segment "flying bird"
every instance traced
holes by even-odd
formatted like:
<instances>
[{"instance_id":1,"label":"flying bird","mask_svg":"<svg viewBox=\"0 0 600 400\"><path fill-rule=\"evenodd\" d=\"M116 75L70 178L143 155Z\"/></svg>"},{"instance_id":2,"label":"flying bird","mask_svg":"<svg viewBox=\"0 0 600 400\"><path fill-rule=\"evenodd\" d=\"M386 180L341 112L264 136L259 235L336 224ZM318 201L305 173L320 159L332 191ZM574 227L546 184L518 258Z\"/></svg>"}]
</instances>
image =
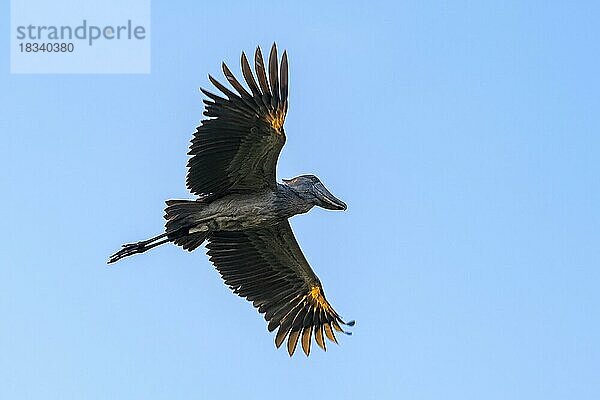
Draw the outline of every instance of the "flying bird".
<instances>
[{"instance_id":1,"label":"flying bird","mask_svg":"<svg viewBox=\"0 0 600 400\"><path fill-rule=\"evenodd\" d=\"M331 210L347 210L346 204L331 193L315 175L301 175L278 184L276 177L276 163L286 140L284 124L288 108L288 59L285 50L279 66L276 44L272 45L267 68L259 46L255 53L253 74L245 53L241 53L241 70L248 89L238 81L226 65L222 64L223 73L235 92L229 89L209 75L209 81L223 94L219 95L200 89L209 98L204 100L206 117L196 129L191 141L186 182L188 189L198 197L194 200L167 200L165 232L147 240L126 244L108 259L109 264L131 255L145 252L169 241L191 252L206 241L207 255L233 293L249 300L265 318L270 332L276 329L275 344L278 349L287 338L287 350L292 357L299 340L306 355L310 353L312 339L326 351L325 337L337 344L334 331L350 334L339 325L353 326L355 321L344 322L325 297L322 284L305 258L288 221L290 217L307 212L315 206Z\"/></svg>"}]
</instances>

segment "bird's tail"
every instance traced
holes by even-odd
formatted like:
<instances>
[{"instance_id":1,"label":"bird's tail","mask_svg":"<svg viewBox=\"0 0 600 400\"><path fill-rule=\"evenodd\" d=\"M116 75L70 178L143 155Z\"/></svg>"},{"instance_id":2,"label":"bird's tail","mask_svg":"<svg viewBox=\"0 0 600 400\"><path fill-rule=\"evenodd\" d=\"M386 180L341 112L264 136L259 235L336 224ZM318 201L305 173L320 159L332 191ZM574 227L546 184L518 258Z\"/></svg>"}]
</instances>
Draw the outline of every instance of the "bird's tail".
<instances>
[{"instance_id":1,"label":"bird's tail","mask_svg":"<svg viewBox=\"0 0 600 400\"><path fill-rule=\"evenodd\" d=\"M209 234L208 225L199 220L198 216L207 203L197 200L168 200L165 211L166 227L166 232L162 234L143 241L132 243L124 244L120 250L109 257L108 263L110 264L129 256L145 252L153 248L168 242L172 242L180 246L189 251L196 249L205 241Z\"/></svg>"},{"instance_id":2,"label":"bird's tail","mask_svg":"<svg viewBox=\"0 0 600 400\"><path fill-rule=\"evenodd\" d=\"M207 222L198 217L207 204L199 200L166 200L167 207L165 208L166 229L169 240L189 251L192 251L201 245L209 235L209 228Z\"/></svg>"}]
</instances>

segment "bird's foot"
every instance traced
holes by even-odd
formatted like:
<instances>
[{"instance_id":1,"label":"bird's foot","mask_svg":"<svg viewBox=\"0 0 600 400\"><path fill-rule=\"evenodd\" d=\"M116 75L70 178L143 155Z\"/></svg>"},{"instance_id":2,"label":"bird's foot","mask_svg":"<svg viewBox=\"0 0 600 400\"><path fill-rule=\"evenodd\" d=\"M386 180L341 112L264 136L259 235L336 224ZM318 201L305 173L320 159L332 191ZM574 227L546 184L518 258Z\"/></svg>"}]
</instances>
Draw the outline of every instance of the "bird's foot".
<instances>
[{"instance_id":1,"label":"bird's foot","mask_svg":"<svg viewBox=\"0 0 600 400\"><path fill-rule=\"evenodd\" d=\"M140 241L140 242L125 244L123 245L121 250L110 256L108 263L109 264L113 263L125 257L135 254L142 253L147 250L146 246L148 241Z\"/></svg>"}]
</instances>

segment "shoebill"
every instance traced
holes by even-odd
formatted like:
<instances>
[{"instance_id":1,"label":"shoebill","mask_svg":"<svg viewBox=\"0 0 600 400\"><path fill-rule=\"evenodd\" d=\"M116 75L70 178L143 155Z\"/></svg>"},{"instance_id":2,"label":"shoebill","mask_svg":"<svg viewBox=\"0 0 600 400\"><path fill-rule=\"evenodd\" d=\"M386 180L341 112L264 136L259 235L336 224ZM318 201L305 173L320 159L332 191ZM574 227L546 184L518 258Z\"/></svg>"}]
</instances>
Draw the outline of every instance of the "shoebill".
<instances>
[{"instance_id":1,"label":"shoebill","mask_svg":"<svg viewBox=\"0 0 600 400\"><path fill-rule=\"evenodd\" d=\"M168 200L165 212L166 228L164 233L150 239L125 245L108 259L108 263L113 263L125 257L144 252L169 241L191 251L207 241L208 256L224 280L234 293L249 300L267 320L269 332L277 329L275 344L278 348L287 339L287 350L292 356L299 340L306 355L310 353L312 338L324 351L326 347L325 337L337 343L334 331L347 333L340 325L352 326L354 322L345 323L327 300L321 282L307 262L287 220L294 215L305 213L315 206L331 210L346 210L346 204L332 194L315 175L303 175L278 183L276 179L276 163L286 140L284 123L288 107L288 58L284 51L280 66L275 43L271 48L268 67L264 63L260 48L255 53L253 74L245 53L241 54L241 69L247 88L240 83L223 62L222 67L225 77L234 90L229 89L209 75L209 80L222 94L218 95L203 89L206 117L195 131L190 146L186 186L197 198L193 200Z\"/></svg>"}]
</instances>

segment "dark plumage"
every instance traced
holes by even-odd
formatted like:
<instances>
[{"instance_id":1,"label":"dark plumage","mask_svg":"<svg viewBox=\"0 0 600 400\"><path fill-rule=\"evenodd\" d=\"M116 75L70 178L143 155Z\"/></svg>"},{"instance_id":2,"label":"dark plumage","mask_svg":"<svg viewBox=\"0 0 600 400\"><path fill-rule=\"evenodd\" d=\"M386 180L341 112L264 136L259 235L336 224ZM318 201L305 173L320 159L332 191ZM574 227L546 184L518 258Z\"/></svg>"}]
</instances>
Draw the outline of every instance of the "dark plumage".
<instances>
[{"instance_id":1,"label":"dark plumage","mask_svg":"<svg viewBox=\"0 0 600 400\"><path fill-rule=\"evenodd\" d=\"M284 122L288 106L288 61L285 51L279 67L275 43L271 49L267 70L259 47L255 54L255 79L245 54L241 56L242 73L249 89L244 88L223 62L222 68L225 76L237 94L209 76L209 80L225 97L200 89L210 99L204 100L206 118L196 130L191 142L186 183L189 190L199 197L195 200L168 200L165 212L166 226L165 233L144 241L124 245L121 250L110 257L108 262L112 263L130 255L141 253L164 243L172 242L192 252L207 239L208 256L228 286L237 294L251 301L268 322L269 331L277 330L275 341L277 348L287 339L288 353L292 355L299 340L305 353L309 354L313 335L318 345L325 350L324 336L337 343L334 331L345 332L340 325L354 325L343 321L326 299L320 282L305 258L294 236L288 221L291 216L308 212L314 205L333 210L346 210L346 205L330 193L315 175L303 175L276 183L276 164L285 140Z\"/></svg>"}]
</instances>

